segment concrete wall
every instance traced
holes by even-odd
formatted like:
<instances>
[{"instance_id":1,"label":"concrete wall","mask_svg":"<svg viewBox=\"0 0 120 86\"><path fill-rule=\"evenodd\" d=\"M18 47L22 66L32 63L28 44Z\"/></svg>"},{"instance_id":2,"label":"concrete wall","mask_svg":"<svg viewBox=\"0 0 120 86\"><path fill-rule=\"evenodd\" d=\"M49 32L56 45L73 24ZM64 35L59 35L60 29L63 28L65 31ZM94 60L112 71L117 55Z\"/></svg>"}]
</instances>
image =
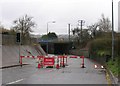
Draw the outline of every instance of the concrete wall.
<instances>
[{"instance_id":1,"label":"concrete wall","mask_svg":"<svg viewBox=\"0 0 120 86\"><path fill-rule=\"evenodd\" d=\"M3 45L18 45L18 43L16 41L16 35L14 34L15 35L5 34L0 34L2 38L2 42L0 41L2 44ZM35 38L29 38L25 37L25 38L21 40L22 44L24 45L28 45L32 44L37 43L37 39Z\"/></svg>"},{"instance_id":2,"label":"concrete wall","mask_svg":"<svg viewBox=\"0 0 120 86\"><path fill-rule=\"evenodd\" d=\"M2 45L4 46L0 47L0 50L2 50L2 65L0 65L0 67L8 66L13 65L17 65L19 62L19 46L15 45L17 46L13 45L15 46L12 45L10 46ZM20 55L27 56L32 56L45 55L46 54L42 48L38 45L33 46L35 45L31 46L20 46ZM36 48L37 46L37 50Z\"/></svg>"}]
</instances>

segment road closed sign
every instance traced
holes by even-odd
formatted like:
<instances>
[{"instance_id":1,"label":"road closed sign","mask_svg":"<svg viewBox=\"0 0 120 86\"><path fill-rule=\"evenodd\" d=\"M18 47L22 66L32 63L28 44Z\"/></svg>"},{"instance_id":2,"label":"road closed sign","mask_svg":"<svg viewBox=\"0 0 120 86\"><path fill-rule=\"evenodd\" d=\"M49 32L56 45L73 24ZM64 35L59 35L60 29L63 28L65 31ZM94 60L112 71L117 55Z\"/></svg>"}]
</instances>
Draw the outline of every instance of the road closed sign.
<instances>
[{"instance_id":1,"label":"road closed sign","mask_svg":"<svg viewBox=\"0 0 120 86\"><path fill-rule=\"evenodd\" d=\"M53 66L54 64L54 58L44 58L44 65L47 66Z\"/></svg>"}]
</instances>

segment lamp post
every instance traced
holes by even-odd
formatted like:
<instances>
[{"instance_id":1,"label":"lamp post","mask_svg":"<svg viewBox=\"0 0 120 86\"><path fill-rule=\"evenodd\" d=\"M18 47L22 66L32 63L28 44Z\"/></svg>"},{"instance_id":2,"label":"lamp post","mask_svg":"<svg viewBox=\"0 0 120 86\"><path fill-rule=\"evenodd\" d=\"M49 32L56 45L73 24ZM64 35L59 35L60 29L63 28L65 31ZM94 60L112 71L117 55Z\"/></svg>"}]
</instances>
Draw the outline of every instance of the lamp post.
<instances>
[{"instance_id":1,"label":"lamp post","mask_svg":"<svg viewBox=\"0 0 120 86\"><path fill-rule=\"evenodd\" d=\"M114 60L114 14L113 11L114 13L113 8L113 0L112 1L112 60Z\"/></svg>"},{"instance_id":2,"label":"lamp post","mask_svg":"<svg viewBox=\"0 0 120 86\"><path fill-rule=\"evenodd\" d=\"M55 21L51 21L47 22L47 44L46 51L48 55L48 39L49 41L48 36L48 32L49 28L48 30L48 24L51 23L55 23Z\"/></svg>"}]
</instances>

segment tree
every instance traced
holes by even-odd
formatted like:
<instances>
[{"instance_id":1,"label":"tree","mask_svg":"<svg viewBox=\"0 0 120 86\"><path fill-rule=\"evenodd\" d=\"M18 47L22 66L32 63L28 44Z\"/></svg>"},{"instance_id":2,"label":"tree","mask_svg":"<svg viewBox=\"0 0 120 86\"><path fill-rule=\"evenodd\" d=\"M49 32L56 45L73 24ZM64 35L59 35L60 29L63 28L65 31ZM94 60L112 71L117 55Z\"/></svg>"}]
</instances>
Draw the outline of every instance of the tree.
<instances>
[{"instance_id":1,"label":"tree","mask_svg":"<svg viewBox=\"0 0 120 86\"><path fill-rule=\"evenodd\" d=\"M51 39L57 39L58 38L56 34L57 33L52 32L51 34L49 31L48 36L48 38Z\"/></svg>"},{"instance_id":2,"label":"tree","mask_svg":"<svg viewBox=\"0 0 120 86\"><path fill-rule=\"evenodd\" d=\"M90 36L89 29L84 29L86 28L82 29L82 40L81 37L81 28L80 30L77 26L77 28L74 28L72 31L72 32L75 37L75 41L77 41L77 44L80 45L81 48L84 47L91 37Z\"/></svg>"},{"instance_id":3,"label":"tree","mask_svg":"<svg viewBox=\"0 0 120 86\"><path fill-rule=\"evenodd\" d=\"M89 31L91 38L94 38L97 34L97 29L99 25L96 23L94 24L93 24L90 26L88 26Z\"/></svg>"},{"instance_id":4,"label":"tree","mask_svg":"<svg viewBox=\"0 0 120 86\"><path fill-rule=\"evenodd\" d=\"M30 16L26 15L12 22L16 25L12 27L14 28L16 32L20 32L21 33L21 37L22 41L25 37L29 37L30 32L32 32L32 28L35 27L36 23L35 25L35 21L34 23L32 20L33 17L28 17ZM22 43L22 42L21 41L21 43Z\"/></svg>"},{"instance_id":5,"label":"tree","mask_svg":"<svg viewBox=\"0 0 120 86\"><path fill-rule=\"evenodd\" d=\"M75 39L79 45L80 40L80 36L81 30L77 27L76 29L75 27L72 31L72 32L75 37Z\"/></svg>"},{"instance_id":6,"label":"tree","mask_svg":"<svg viewBox=\"0 0 120 86\"><path fill-rule=\"evenodd\" d=\"M91 35L91 38L96 38L94 37L102 36L105 32L105 34L111 31L111 23L109 19L110 18L105 18L103 14L101 15L102 17L103 18L99 19L99 21L89 26L88 27L89 31Z\"/></svg>"},{"instance_id":7,"label":"tree","mask_svg":"<svg viewBox=\"0 0 120 86\"><path fill-rule=\"evenodd\" d=\"M46 35L44 35L40 38L43 40L53 40L58 38L56 34L57 33L51 32L50 34L50 32Z\"/></svg>"},{"instance_id":8,"label":"tree","mask_svg":"<svg viewBox=\"0 0 120 86\"><path fill-rule=\"evenodd\" d=\"M110 18L105 18L104 14L100 15L102 16L101 20L100 18L98 22L99 28L99 30L105 32L110 32L111 30L111 23L109 19Z\"/></svg>"}]
</instances>

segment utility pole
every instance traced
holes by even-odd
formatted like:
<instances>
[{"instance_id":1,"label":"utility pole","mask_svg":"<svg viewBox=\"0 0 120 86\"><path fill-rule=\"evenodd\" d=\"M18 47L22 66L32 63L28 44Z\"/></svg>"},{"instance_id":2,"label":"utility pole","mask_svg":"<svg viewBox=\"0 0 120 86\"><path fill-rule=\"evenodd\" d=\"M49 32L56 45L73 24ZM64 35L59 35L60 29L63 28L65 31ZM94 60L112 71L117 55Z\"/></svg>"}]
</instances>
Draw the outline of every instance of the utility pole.
<instances>
[{"instance_id":1,"label":"utility pole","mask_svg":"<svg viewBox=\"0 0 120 86\"><path fill-rule=\"evenodd\" d=\"M68 30L69 38L68 36L69 39L69 43L70 41L70 24L68 24Z\"/></svg>"},{"instance_id":2,"label":"utility pole","mask_svg":"<svg viewBox=\"0 0 120 86\"><path fill-rule=\"evenodd\" d=\"M48 30L49 32L48 24L51 23L55 23L55 21L51 21L47 22L47 40L46 51L48 56L49 51L48 47L49 49L49 46L48 39L49 41L48 36Z\"/></svg>"},{"instance_id":3,"label":"utility pole","mask_svg":"<svg viewBox=\"0 0 120 86\"><path fill-rule=\"evenodd\" d=\"M82 26L84 25L85 21L83 20L78 20L78 26L80 26L81 30L81 43L82 41L82 34L83 36L82 31Z\"/></svg>"},{"instance_id":4,"label":"utility pole","mask_svg":"<svg viewBox=\"0 0 120 86\"><path fill-rule=\"evenodd\" d=\"M112 60L114 60L114 15L113 4L113 0L112 1Z\"/></svg>"}]
</instances>

